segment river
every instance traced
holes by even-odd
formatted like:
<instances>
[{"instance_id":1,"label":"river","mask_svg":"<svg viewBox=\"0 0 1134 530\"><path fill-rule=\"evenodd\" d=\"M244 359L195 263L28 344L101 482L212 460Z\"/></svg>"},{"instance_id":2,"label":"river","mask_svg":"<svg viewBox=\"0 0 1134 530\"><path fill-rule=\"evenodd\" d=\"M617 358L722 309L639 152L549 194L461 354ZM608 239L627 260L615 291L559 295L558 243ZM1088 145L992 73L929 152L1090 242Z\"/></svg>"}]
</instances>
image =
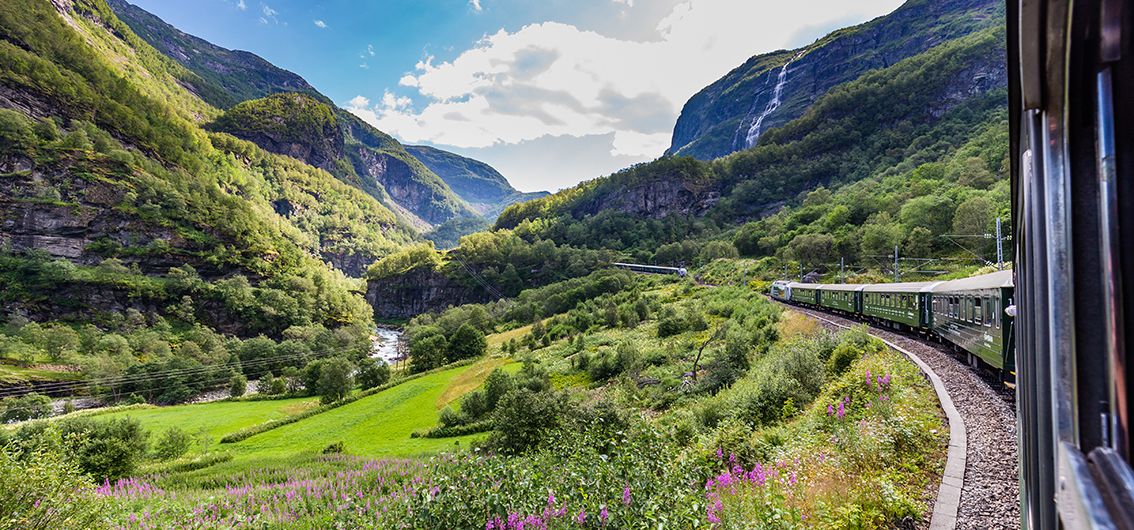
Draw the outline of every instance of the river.
<instances>
[{"instance_id":1,"label":"river","mask_svg":"<svg viewBox=\"0 0 1134 530\"><path fill-rule=\"evenodd\" d=\"M399 348L403 333L400 329L386 328L376 328L372 341L371 357L384 360L388 364L393 365L398 359L400 355Z\"/></svg>"}]
</instances>

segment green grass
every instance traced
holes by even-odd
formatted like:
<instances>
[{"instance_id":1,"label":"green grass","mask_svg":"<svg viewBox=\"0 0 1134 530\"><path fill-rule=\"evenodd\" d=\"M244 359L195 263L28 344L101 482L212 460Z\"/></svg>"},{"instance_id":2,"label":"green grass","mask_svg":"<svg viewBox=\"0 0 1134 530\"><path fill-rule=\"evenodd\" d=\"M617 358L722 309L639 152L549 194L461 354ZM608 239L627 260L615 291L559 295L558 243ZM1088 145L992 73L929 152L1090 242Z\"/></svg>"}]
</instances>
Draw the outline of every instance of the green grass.
<instances>
[{"instance_id":1,"label":"green grass","mask_svg":"<svg viewBox=\"0 0 1134 530\"><path fill-rule=\"evenodd\" d=\"M318 405L319 400L316 396L281 400L219 402L151 408L139 410L131 410L99 415L100 420L105 420L128 417L138 420L154 437L167 429L176 426L192 434L196 434L203 431L213 443L225 434L274 419L279 419Z\"/></svg>"},{"instance_id":2,"label":"green grass","mask_svg":"<svg viewBox=\"0 0 1134 530\"><path fill-rule=\"evenodd\" d=\"M412 380L374 395L295 423L257 435L231 446L238 459L255 458L269 458L320 451L332 442L343 441L349 454L364 456L408 456L435 452L452 447L455 442L463 444L478 437L477 435L448 439L411 438L410 433L435 426L438 418L437 400L454 379L473 367L463 366Z\"/></svg>"}]
</instances>

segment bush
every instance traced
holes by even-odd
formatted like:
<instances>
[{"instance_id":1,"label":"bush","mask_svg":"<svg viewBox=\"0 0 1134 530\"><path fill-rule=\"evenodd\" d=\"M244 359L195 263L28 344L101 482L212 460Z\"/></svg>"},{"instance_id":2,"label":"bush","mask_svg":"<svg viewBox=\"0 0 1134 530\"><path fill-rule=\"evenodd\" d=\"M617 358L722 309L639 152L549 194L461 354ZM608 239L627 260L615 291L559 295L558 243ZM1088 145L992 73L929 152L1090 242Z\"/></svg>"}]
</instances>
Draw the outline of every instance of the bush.
<instances>
[{"instance_id":1,"label":"bush","mask_svg":"<svg viewBox=\"0 0 1134 530\"><path fill-rule=\"evenodd\" d=\"M358 382L362 389L368 389L380 386L386 383L390 378L390 368L385 362L379 359L368 359L360 360L357 377Z\"/></svg>"},{"instance_id":2,"label":"bush","mask_svg":"<svg viewBox=\"0 0 1134 530\"><path fill-rule=\"evenodd\" d=\"M826 363L828 371L833 375L838 376L843 374L857 360L867 354L882 351L885 347L884 343L867 333L865 326L857 326L853 329L843 333L840 337L840 341L831 353Z\"/></svg>"},{"instance_id":3,"label":"bush","mask_svg":"<svg viewBox=\"0 0 1134 530\"><path fill-rule=\"evenodd\" d=\"M96 482L111 481L134 474L138 463L146 454L148 447L148 434L143 430L139 421L129 418L101 421L82 417L61 420L57 425L65 454L72 458L82 472L92 477ZM45 422L27 424L17 432L15 438L17 445L31 452L45 448L52 442L52 433L56 425L49 425Z\"/></svg>"},{"instance_id":4,"label":"bush","mask_svg":"<svg viewBox=\"0 0 1134 530\"><path fill-rule=\"evenodd\" d=\"M0 447L0 514L4 514L2 527L32 530L61 530L99 528L104 508L94 494L89 483L73 460L63 456L63 442L57 429L52 428L43 433L42 446L21 457L5 447Z\"/></svg>"},{"instance_id":5,"label":"bush","mask_svg":"<svg viewBox=\"0 0 1134 530\"><path fill-rule=\"evenodd\" d=\"M322 450L322 454L341 454L345 452L345 446L343 441L337 441L332 443L327 446Z\"/></svg>"},{"instance_id":6,"label":"bush","mask_svg":"<svg viewBox=\"0 0 1134 530\"><path fill-rule=\"evenodd\" d=\"M490 446L504 453L519 454L538 447L545 439L548 433L560 426L562 414L566 406L565 395L550 391L535 392L526 388L518 388L505 395L493 413L491 421L494 434L489 441Z\"/></svg>"},{"instance_id":7,"label":"bush","mask_svg":"<svg viewBox=\"0 0 1134 530\"><path fill-rule=\"evenodd\" d=\"M354 367L347 359L339 357L327 360L322 364L318 381L318 392L323 403L332 403L343 399L349 394L354 383L352 374Z\"/></svg>"},{"instance_id":8,"label":"bush","mask_svg":"<svg viewBox=\"0 0 1134 530\"><path fill-rule=\"evenodd\" d=\"M448 353L447 360L451 362L463 359L478 357L484 355L487 346L485 337L483 333L466 322L460 326L448 339L449 348Z\"/></svg>"},{"instance_id":9,"label":"bush","mask_svg":"<svg viewBox=\"0 0 1134 530\"><path fill-rule=\"evenodd\" d=\"M230 380L229 391L231 397L238 397L244 395L247 389L247 378L241 374L234 374Z\"/></svg>"},{"instance_id":10,"label":"bush","mask_svg":"<svg viewBox=\"0 0 1134 530\"><path fill-rule=\"evenodd\" d=\"M6 398L0 401L3 407L2 422L7 423L48 417L52 412L52 406L50 397L33 392L23 396Z\"/></svg>"},{"instance_id":11,"label":"bush","mask_svg":"<svg viewBox=\"0 0 1134 530\"><path fill-rule=\"evenodd\" d=\"M185 454L189 449L192 442L191 436L186 432L177 426L167 429L156 442L154 453L159 460L170 460L175 459Z\"/></svg>"}]
</instances>

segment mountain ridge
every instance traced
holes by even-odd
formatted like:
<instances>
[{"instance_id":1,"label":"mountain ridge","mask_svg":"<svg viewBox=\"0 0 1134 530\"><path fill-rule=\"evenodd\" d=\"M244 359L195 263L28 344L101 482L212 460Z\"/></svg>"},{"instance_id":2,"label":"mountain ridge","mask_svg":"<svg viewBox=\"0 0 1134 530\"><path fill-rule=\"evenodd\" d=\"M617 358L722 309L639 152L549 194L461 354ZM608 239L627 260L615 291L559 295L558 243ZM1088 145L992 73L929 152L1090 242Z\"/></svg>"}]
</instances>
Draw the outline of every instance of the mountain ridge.
<instances>
[{"instance_id":1,"label":"mountain ridge","mask_svg":"<svg viewBox=\"0 0 1134 530\"><path fill-rule=\"evenodd\" d=\"M766 132L800 117L813 102L834 87L857 78L873 69L886 68L947 41L991 27L1003 18L1003 6L990 0L950 0L942 3L929 0L910 0L891 13L859 25L837 30L811 44L792 50L781 50L755 55L694 95L686 102L675 125L667 154L685 155L708 161L751 146L746 134L769 104L776 86L779 72L787 65L783 100L774 111L764 117L761 131Z\"/></svg>"}]
</instances>

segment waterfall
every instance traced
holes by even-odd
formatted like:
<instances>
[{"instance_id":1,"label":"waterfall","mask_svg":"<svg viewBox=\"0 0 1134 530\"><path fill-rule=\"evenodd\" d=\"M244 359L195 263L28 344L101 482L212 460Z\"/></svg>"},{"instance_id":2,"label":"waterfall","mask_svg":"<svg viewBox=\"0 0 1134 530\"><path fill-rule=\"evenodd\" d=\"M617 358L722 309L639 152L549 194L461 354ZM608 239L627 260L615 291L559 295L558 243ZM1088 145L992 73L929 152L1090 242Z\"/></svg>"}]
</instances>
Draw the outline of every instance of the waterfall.
<instances>
[{"instance_id":1,"label":"waterfall","mask_svg":"<svg viewBox=\"0 0 1134 530\"><path fill-rule=\"evenodd\" d=\"M791 63L798 59L802 54L802 52L786 62L779 72L777 83L773 90L772 97L761 114L753 121L748 130L745 139L745 148L751 147L755 144L762 132L762 124L766 117L778 109L781 104L781 98L786 81L788 69Z\"/></svg>"}]
</instances>

